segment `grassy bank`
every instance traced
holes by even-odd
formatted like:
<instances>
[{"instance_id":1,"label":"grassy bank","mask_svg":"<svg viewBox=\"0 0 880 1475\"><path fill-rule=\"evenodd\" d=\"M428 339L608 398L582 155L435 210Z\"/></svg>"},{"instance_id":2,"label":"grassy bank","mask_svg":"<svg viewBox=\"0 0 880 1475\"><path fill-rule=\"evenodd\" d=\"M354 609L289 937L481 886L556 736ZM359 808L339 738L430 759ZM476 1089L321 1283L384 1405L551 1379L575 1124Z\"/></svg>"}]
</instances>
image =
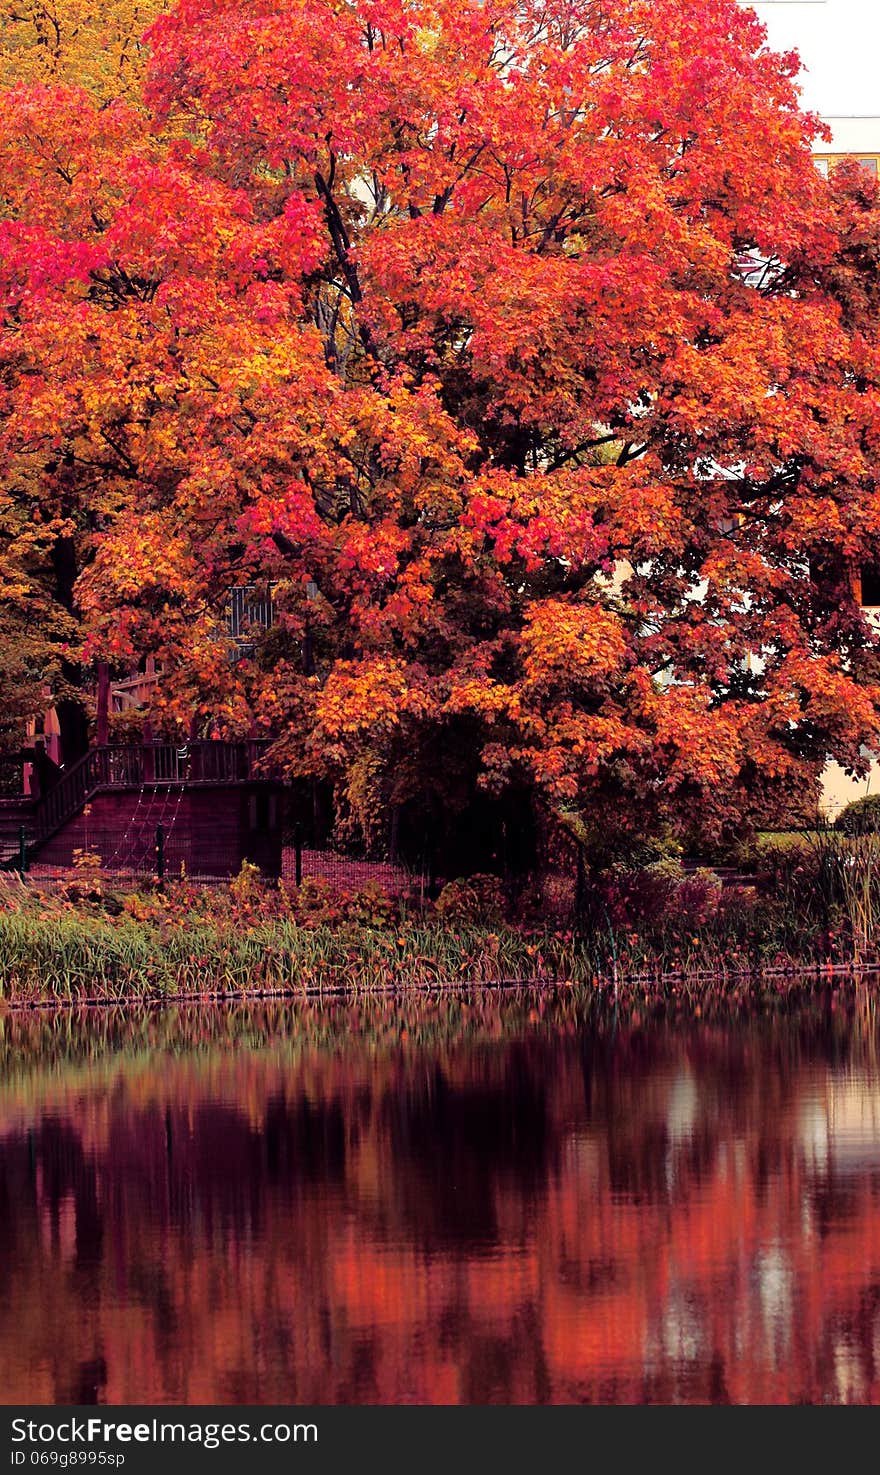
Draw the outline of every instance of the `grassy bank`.
<instances>
[{"instance_id":1,"label":"grassy bank","mask_svg":"<svg viewBox=\"0 0 880 1475\"><path fill-rule=\"evenodd\" d=\"M0 913L0 999L8 1004L145 1001L186 997L297 995L339 991L356 993L388 989L427 989L445 985L555 982L612 990L631 998L679 990L695 994L708 987L729 992L755 976L783 990L794 980L800 988L805 970L823 977L848 969L829 960L724 953L713 942L694 938L689 949L666 958L634 958L629 951L617 959L594 940L563 932L521 932L511 927L445 926L439 923L404 923L390 930L302 925L281 918L237 926L208 921L179 928L130 919L28 912Z\"/></svg>"},{"instance_id":2,"label":"grassy bank","mask_svg":"<svg viewBox=\"0 0 880 1475\"><path fill-rule=\"evenodd\" d=\"M878 963L876 887L880 873L875 844L824 842L799 852L784 851L754 886L722 890L710 873L688 874L661 865L607 877L594 890L578 927L563 919L535 921L535 909L522 900L513 919L493 878L478 878L449 887L435 905L419 909L370 887L344 895L316 882L293 888L263 886L250 871L218 890L171 882L164 890L116 891L94 867L86 866L64 883L38 888L10 879L0 885L0 999L8 1004L331 993L519 982L541 984L557 981L634 998L735 994L760 978L762 988L801 988L804 975L821 977L872 968Z\"/></svg>"},{"instance_id":3,"label":"grassy bank","mask_svg":"<svg viewBox=\"0 0 880 1475\"><path fill-rule=\"evenodd\" d=\"M388 930L320 925L305 927L285 918L236 925L205 921L181 928L124 918L6 913L0 916L0 996L8 1001L149 998L184 995L298 993L337 989L371 990L392 985L421 986L464 981L487 982L510 978L540 981L563 976L584 982L588 955L572 939L553 935L537 940L509 929L462 927L452 931L439 923L407 924Z\"/></svg>"}]
</instances>

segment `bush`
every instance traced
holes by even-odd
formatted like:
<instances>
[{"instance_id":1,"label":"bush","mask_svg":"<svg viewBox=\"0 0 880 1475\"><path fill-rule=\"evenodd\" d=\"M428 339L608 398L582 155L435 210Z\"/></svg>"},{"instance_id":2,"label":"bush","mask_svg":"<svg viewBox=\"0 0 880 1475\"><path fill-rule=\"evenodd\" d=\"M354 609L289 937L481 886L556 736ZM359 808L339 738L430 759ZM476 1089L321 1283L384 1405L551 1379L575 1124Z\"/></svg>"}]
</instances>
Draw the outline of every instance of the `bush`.
<instances>
[{"instance_id":1,"label":"bush","mask_svg":"<svg viewBox=\"0 0 880 1475\"><path fill-rule=\"evenodd\" d=\"M499 922L504 915L504 894L501 882L496 876L485 874L476 874L468 878L458 879L445 884L436 902L436 915L446 921L469 922L491 924Z\"/></svg>"},{"instance_id":2,"label":"bush","mask_svg":"<svg viewBox=\"0 0 880 1475\"><path fill-rule=\"evenodd\" d=\"M863 797L848 804L841 812L835 822L835 829L847 836L856 836L872 834L880 834L880 793Z\"/></svg>"},{"instance_id":3,"label":"bush","mask_svg":"<svg viewBox=\"0 0 880 1475\"><path fill-rule=\"evenodd\" d=\"M241 906L249 906L255 904L261 895L263 888L263 884L259 867L246 859L243 859L238 873L229 883L230 893L237 904Z\"/></svg>"},{"instance_id":4,"label":"bush","mask_svg":"<svg viewBox=\"0 0 880 1475\"><path fill-rule=\"evenodd\" d=\"M772 905L778 918L780 946L791 955L800 956L809 951L810 941L826 957L842 953L862 958L880 929L880 833L843 833L831 828L805 837L802 846L767 853L758 876L758 892L764 902Z\"/></svg>"},{"instance_id":5,"label":"bush","mask_svg":"<svg viewBox=\"0 0 880 1475\"><path fill-rule=\"evenodd\" d=\"M364 926L375 928L389 927L396 924L399 913L397 902L388 895L378 883L368 881L365 885L342 897L341 903L345 921Z\"/></svg>"},{"instance_id":6,"label":"bush","mask_svg":"<svg viewBox=\"0 0 880 1475\"><path fill-rule=\"evenodd\" d=\"M609 922L617 926L679 927L689 931L706 924L717 910L721 884L712 870L701 870L691 873L685 872L678 862L668 859L642 869L619 871L608 878L603 889L603 909Z\"/></svg>"},{"instance_id":7,"label":"bush","mask_svg":"<svg viewBox=\"0 0 880 1475\"><path fill-rule=\"evenodd\" d=\"M274 909L264 906L264 912L268 915L271 910L278 910L301 926L310 927L336 926L381 928L395 925L399 919L400 907L397 899L392 897L376 882L369 882L360 888L350 890L338 887L323 877L306 877L298 888L280 883L276 893L280 906Z\"/></svg>"}]
</instances>

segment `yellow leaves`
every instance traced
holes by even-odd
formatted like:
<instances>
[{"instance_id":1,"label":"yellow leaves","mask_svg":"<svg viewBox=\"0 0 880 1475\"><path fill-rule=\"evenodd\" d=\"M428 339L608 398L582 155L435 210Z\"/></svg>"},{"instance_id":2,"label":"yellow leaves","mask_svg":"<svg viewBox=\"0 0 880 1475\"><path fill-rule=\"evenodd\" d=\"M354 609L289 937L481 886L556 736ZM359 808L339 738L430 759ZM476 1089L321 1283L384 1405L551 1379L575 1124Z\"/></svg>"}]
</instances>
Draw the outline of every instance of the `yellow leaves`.
<instances>
[{"instance_id":1,"label":"yellow leaves","mask_svg":"<svg viewBox=\"0 0 880 1475\"><path fill-rule=\"evenodd\" d=\"M138 87L147 57L140 37L162 7L161 0L0 0L0 86L7 87L26 81L83 86L101 103Z\"/></svg>"}]
</instances>

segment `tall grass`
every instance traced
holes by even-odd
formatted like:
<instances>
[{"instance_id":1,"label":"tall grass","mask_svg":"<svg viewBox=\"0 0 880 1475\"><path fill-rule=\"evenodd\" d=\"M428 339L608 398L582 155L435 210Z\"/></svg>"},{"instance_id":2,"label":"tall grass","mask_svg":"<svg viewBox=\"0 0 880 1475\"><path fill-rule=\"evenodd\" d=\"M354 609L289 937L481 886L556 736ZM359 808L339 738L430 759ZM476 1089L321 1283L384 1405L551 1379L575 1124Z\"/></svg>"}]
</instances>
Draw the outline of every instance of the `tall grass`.
<instances>
[{"instance_id":1,"label":"tall grass","mask_svg":"<svg viewBox=\"0 0 880 1475\"><path fill-rule=\"evenodd\" d=\"M492 932L476 926L429 923L385 931L318 926L302 927L284 918L242 927L204 923L181 929L165 929L141 922L78 915L0 912L0 997L8 1002L151 999L184 995L196 997L230 994L308 993L340 989L349 991L459 983L540 982L555 978L588 983L594 964L590 954L563 935L548 934L535 940L508 928Z\"/></svg>"},{"instance_id":2,"label":"tall grass","mask_svg":"<svg viewBox=\"0 0 880 1475\"><path fill-rule=\"evenodd\" d=\"M880 835L865 834L849 837L833 830L817 830L804 839L802 845L779 856L770 876L785 946L802 954L812 945L814 951L842 955L857 965L876 961L880 939Z\"/></svg>"},{"instance_id":3,"label":"tall grass","mask_svg":"<svg viewBox=\"0 0 880 1475\"><path fill-rule=\"evenodd\" d=\"M185 887L119 897L96 881L86 894L79 883L49 894L13 881L0 885L0 1000L10 1003L146 1001L176 997L303 995L434 988L448 985L561 982L652 996L703 980L720 995L731 980L787 975L804 968L869 967L880 963L880 836L818 831L801 844L766 857L756 887L723 889L711 874L684 875L679 868L656 867L612 878L597 896L593 922L577 927L504 923L496 913L491 925L437 910L420 912L365 891L346 898L304 886L296 893L235 884L222 894Z\"/></svg>"},{"instance_id":4,"label":"tall grass","mask_svg":"<svg viewBox=\"0 0 880 1475\"><path fill-rule=\"evenodd\" d=\"M840 885L850 929L854 956L857 962L869 959L876 954L878 935L880 928L880 836L873 834L853 836L849 841L847 852L840 859Z\"/></svg>"}]
</instances>

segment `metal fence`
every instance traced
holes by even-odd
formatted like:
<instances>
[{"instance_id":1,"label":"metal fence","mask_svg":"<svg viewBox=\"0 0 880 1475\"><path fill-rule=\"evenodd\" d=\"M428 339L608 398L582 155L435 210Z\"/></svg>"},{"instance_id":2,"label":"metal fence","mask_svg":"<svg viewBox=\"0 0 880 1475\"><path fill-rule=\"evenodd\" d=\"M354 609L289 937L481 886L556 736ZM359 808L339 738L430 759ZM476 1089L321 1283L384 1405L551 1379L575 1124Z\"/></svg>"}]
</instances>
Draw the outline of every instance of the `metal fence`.
<instances>
[{"instance_id":1,"label":"metal fence","mask_svg":"<svg viewBox=\"0 0 880 1475\"><path fill-rule=\"evenodd\" d=\"M70 877L80 871L98 870L106 876L121 879L160 879L193 874L190 838L187 833L151 816L148 803L144 814L123 825L84 822L82 844L75 849L71 861L60 863L32 850L32 837L26 825L0 833L0 862L6 871L14 871L36 880ZM232 871L232 859L218 853L216 863L217 879Z\"/></svg>"},{"instance_id":2,"label":"metal fence","mask_svg":"<svg viewBox=\"0 0 880 1475\"><path fill-rule=\"evenodd\" d=\"M310 880L326 883L333 889L348 891L359 890L369 886L378 886L385 892L397 894L428 890L430 884L425 868L412 868L388 859L361 857L341 852L328 846L318 847L304 843L294 834L285 837L286 841L282 848L282 879L295 885Z\"/></svg>"},{"instance_id":3,"label":"metal fence","mask_svg":"<svg viewBox=\"0 0 880 1475\"><path fill-rule=\"evenodd\" d=\"M312 882L332 891L349 893L370 888L416 901L436 897L444 883L475 869L495 874L511 898L530 895L543 880L524 873L533 867L509 863L510 855L489 856L486 844L479 853L467 838L453 851L443 851L412 828L402 837L392 822L380 853L359 852L341 844L331 797L312 784L260 788L262 749L259 743L205 743L110 746L94 749L37 803L25 797L0 799L0 869L23 871L37 881L97 871L120 882L184 879L221 882L237 875L244 859L291 886ZM550 888L571 889L570 875L562 883L551 877ZM224 796L215 803L209 796L213 789Z\"/></svg>"}]
</instances>

